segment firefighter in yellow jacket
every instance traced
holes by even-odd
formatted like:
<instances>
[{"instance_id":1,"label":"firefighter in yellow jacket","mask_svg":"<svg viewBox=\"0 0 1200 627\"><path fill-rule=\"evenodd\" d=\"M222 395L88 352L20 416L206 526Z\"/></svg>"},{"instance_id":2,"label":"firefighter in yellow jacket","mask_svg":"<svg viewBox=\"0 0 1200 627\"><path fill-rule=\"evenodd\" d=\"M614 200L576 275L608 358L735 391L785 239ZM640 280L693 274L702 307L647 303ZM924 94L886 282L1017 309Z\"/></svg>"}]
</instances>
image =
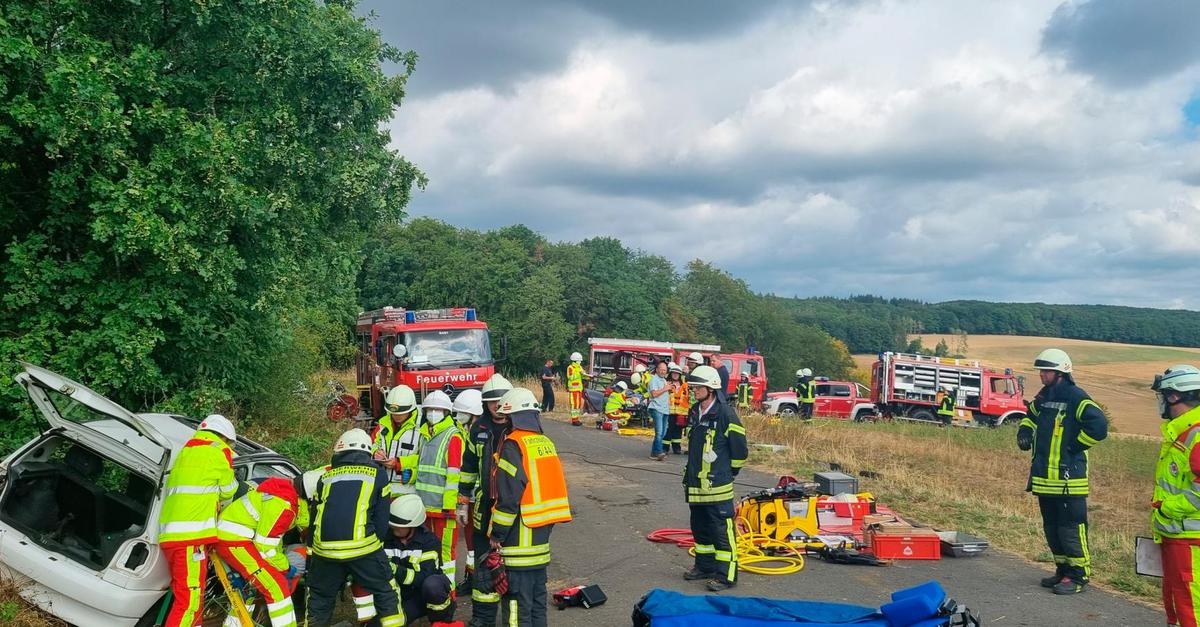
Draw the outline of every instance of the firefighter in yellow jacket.
<instances>
[{"instance_id":1,"label":"firefighter in yellow jacket","mask_svg":"<svg viewBox=\"0 0 1200 627\"><path fill-rule=\"evenodd\" d=\"M448 395L440 390L433 390L425 397L422 407L423 419L426 423L425 441L420 451L416 482L417 493L424 505L427 515L426 526L441 542L441 568L451 582L455 581L458 536L457 502L464 449L464 437L452 415L453 404Z\"/></svg>"},{"instance_id":2,"label":"firefighter in yellow jacket","mask_svg":"<svg viewBox=\"0 0 1200 627\"><path fill-rule=\"evenodd\" d=\"M570 363L567 367L566 372L569 406L571 421L574 426L582 426L581 417L583 410L583 400L584 380L589 377L584 371L581 365L582 355L578 352L573 352L570 357Z\"/></svg>"},{"instance_id":3,"label":"firefighter in yellow jacket","mask_svg":"<svg viewBox=\"0 0 1200 627\"><path fill-rule=\"evenodd\" d=\"M218 543L215 550L221 559L255 587L263 597L272 627L293 627L296 622L291 596L293 584L289 575L290 564L282 546L283 535L300 522L300 500L293 481L277 477L267 479L223 510L218 521Z\"/></svg>"},{"instance_id":4,"label":"firefighter in yellow jacket","mask_svg":"<svg viewBox=\"0 0 1200 627\"><path fill-rule=\"evenodd\" d=\"M420 410L417 404L414 391L408 385L399 385L388 391L386 402L387 413L379 422L372 436L374 458L387 468L390 495L394 496L407 493L416 493L415 478L422 439L420 420Z\"/></svg>"},{"instance_id":5,"label":"firefighter in yellow jacket","mask_svg":"<svg viewBox=\"0 0 1200 627\"><path fill-rule=\"evenodd\" d=\"M542 432L539 408L533 393L523 388L514 388L501 399L496 415L497 419L508 423L508 431L498 450L492 472L492 488L495 496L489 538L493 550L499 550L507 569L509 589L502 599L503 624L538 627L547 626L547 566L551 560L550 537L554 524L571 520L565 477L553 442Z\"/></svg>"},{"instance_id":6,"label":"firefighter in yellow jacket","mask_svg":"<svg viewBox=\"0 0 1200 627\"><path fill-rule=\"evenodd\" d=\"M238 485L233 472L231 447L236 440L234 425L224 416L214 414L206 417L192 437L177 454L169 472L164 490L165 497L160 516L159 544L165 555L171 575L172 606L164 624L170 627L199 625L208 559L206 546L218 541L217 518L220 501L231 499L236 493Z\"/></svg>"}]
</instances>

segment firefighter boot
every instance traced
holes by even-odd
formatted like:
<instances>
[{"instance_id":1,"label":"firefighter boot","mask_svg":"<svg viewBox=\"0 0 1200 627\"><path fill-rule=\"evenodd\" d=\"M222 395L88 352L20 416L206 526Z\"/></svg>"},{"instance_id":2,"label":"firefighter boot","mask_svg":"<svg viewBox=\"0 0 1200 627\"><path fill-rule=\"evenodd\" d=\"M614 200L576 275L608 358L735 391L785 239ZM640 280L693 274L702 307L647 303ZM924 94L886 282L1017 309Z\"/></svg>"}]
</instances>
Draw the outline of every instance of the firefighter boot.
<instances>
[{"instance_id":1,"label":"firefighter boot","mask_svg":"<svg viewBox=\"0 0 1200 627\"><path fill-rule=\"evenodd\" d=\"M701 570L695 567L694 567L684 573L683 578L688 581L695 581L713 578L714 573Z\"/></svg>"},{"instance_id":2,"label":"firefighter boot","mask_svg":"<svg viewBox=\"0 0 1200 627\"><path fill-rule=\"evenodd\" d=\"M1055 574L1041 579L1039 584L1043 587L1048 588L1052 588L1060 582L1067 574L1067 564L1060 564L1056 566Z\"/></svg>"},{"instance_id":3,"label":"firefighter boot","mask_svg":"<svg viewBox=\"0 0 1200 627\"><path fill-rule=\"evenodd\" d=\"M1057 595L1070 595L1084 592L1087 585L1087 580L1078 580L1068 576L1063 576L1059 582L1053 586L1052 591Z\"/></svg>"}]
</instances>

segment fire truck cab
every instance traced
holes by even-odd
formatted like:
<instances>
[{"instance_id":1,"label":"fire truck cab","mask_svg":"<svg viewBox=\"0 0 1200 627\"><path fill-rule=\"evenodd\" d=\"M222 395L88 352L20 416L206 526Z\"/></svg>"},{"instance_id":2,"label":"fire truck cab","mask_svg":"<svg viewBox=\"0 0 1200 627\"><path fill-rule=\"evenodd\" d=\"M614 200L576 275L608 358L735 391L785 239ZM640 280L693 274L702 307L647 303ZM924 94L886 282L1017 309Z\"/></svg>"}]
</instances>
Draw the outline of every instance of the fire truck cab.
<instances>
[{"instance_id":1,"label":"fire truck cab","mask_svg":"<svg viewBox=\"0 0 1200 627\"><path fill-rule=\"evenodd\" d=\"M729 372L729 383L726 391L730 398L736 398L737 391L742 375L746 375L751 386L751 399L753 404L760 404L766 401L768 384L765 366L762 355L757 353L720 353L721 362Z\"/></svg>"},{"instance_id":2,"label":"fire truck cab","mask_svg":"<svg viewBox=\"0 0 1200 627\"><path fill-rule=\"evenodd\" d=\"M372 416L378 418L384 414L384 397L391 388L400 384L408 385L415 391L419 402L430 390L441 389L453 398L463 389L480 388L495 371L488 325L478 319L474 308L457 308L426 310L410 310L389 306L381 309L360 313L356 326L358 353L356 361L357 389L361 407Z\"/></svg>"}]
</instances>

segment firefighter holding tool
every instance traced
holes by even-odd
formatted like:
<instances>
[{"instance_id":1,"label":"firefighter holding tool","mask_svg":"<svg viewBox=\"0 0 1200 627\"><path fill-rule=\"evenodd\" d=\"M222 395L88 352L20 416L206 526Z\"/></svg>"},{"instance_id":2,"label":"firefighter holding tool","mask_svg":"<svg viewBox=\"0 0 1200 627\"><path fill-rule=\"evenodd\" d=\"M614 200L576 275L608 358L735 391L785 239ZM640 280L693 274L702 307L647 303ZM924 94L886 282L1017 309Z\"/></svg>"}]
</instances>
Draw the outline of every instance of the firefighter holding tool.
<instances>
[{"instance_id":1,"label":"firefighter holding tool","mask_svg":"<svg viewBox=\"0 0 1200 627\"><path fill-rule=\"evenodd\" d=\"M696 400L690 409L688 417L690 428L687 458L683 480L690 511L690 525L695 541L695 565L683 575L686 580L708 579L707 589L716 592L736 586L737 564L734 525L734 494L733 481L746 461L748 452L745 430L733 409L716 395L721 386L720 375L712 366L697 366L689 373L687 381Z\"/></svg>"},{"instance_id":2,"label":"firefighter holding tool","mask_svg":"<svg viewBox=\"0 0 1200 627\"><path fill-rule=\"evenodd\" d=\"M170 570L173 601L165 622L170 627L199 625L208 561L206 547L218 540L217 517L220 502L234 497L239 487L232 468L232 445L237 441L234 425L225 416L214 414L206 417L192 437L177 454L166 480L158 539Z\"/></svg>"},{"instance_id":3,"label":"firefighter holding tool","mask_svg":"<svg viewBox=\"0 0 1200 627\"><path fill-rule=\"evenodd\" d=\"M408 385L399 385L388 391L386 399L386 415L379 420L372 438L372 451L374 458L386 467L390 494L416 493L415 478L421 441L420 409L417 404L414 391Z\"/></svg>"},{"instance_id":4,"label":"firefighter holding tool","mask_svg":"<svg viewBox=\"0 0 1200 627\"><path fill-rule=\"evenodd\" d=\"M1060 595L1078 594L1084 591L1090 579L1091 563L1087 534L1088 450L1107 436L1108 419L1098 405L1073 380L1071 360L1065 351L1052 348L1041 352L1034 361L1034 368L1038 370L1043 387L1028 406L1028 414L1020 423L1017 436L1018 447L1024 451L1033 450L1029 479L1026 490L1037 496L1047 542L1056 564L1055 574L1041 580L1041 585Z\"/></svg>"},{"instance_id":5,"label":"firefighter holding tool","mask_svg":"<svg viewBox=\"0 0 1200 627\"><path fill-rule=\"evenodd\" d=\"M1161 428L1163 437L1156 469L1151 518L1155 541L1161 544L1162 570L1162 595L1168 624L1183 627L1197 627L1200 622L1200 587L1195 566L1200 558L1200 466L1200 371L1193 365L1177 365L1156 376L1151 388L1157 395L1159 413L1164 422Z\"/></svg>"},{"instance_id":6,"label":"firefighter holding tool","mask_svg":"<svg viewBox=\"0 0 1200 627\"><path fill-rule=\"evenodd\" d=\"M509 429L497 452L491 478L494 497L489 535L491 548L500 552L507 574L508 588L502 598L503 624L524 627L545 627L547 623L547 566L551 559L550 535L555 524L571 520L565 476L554 444L542 431L538 405L532 392L522 388L514 388L503 396L497 409L497 417L509 423Z\"/></svg>"},{"instance_id":7,"label":"firefighter holding tool","mask_svg":"<svg viewBox=\"0 0 1200 627\"><path fill-rule=\"evenodd\" d=\"M222 511L217 523L218 539L216 550L221 560L254 586L263 597L272 627L290 627L297 624L292 601L293 582L289 576L290 564L282 543L283 535L300 522L300 499L293 481L278 477L266 479L254 489L233 502Z\"/></svg>"}]
</instances>

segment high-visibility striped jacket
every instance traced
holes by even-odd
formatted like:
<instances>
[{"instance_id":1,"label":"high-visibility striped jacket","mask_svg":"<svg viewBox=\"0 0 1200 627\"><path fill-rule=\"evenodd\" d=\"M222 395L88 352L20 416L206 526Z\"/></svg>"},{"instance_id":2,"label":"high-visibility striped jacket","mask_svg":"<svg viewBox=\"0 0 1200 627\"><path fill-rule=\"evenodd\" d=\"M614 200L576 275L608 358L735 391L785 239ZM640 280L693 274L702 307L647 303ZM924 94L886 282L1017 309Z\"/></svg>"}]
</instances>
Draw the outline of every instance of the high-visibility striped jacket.
<instances>
[{"instance_id":1,"label":"high-visibility striped jacket","mask_svg":"<svg viewBox=\"0 0 1200 627\"><path fill-rule=\"evenodd\" d=\"M381 418L373 434L373 451L383 451L385 458L397 460L396 468L392 469L384 469L391 486L390 492L395 494L416 492L413 486L419 460L419 452L422 441L420 425L420 411L415 409L398 423L396 417L390 413ZM402 470L412 470L412 476L406 485L402 480Z\"/></svg>"},{"instance_id":2,"label":"high-visibility striped jacket","mask_svg":"<svg viewBox=\"0 0 1200 627\"><path fill-rule=\"evenodd\" d=\"M167 547L184 544L203 545L217 541L217 514L220 501L232 498L236 493L238 485L232 467L232 451L216 434L202 430L195 433L178 454L169 472L164 490L165 497L159 520L160 524L158 537L160 546Z\"/></svg>"},{"instance_id":3,"label":"high-visibility striped jacket","mask_svg":"<svg viewBox=\"0 0 1200 627\"><path fill-rule=\"evenodd\" d=\"M605 407L605 413L608 414L618 413L624 411L627 399L624 393L614 389L609 395L606 400Z\"/></svg>"},{"instance_id":4,"label":"high-visibility striped jacket","mask_svg":"<svg viewBox=\"0 0 1200 627\"><path fill-rule=\"evenodd\" d=\"M939 392L937 401L938 405L937 414L943 416L954 416L955 412L955 399L952 394L944 392Z\"/></svg>"},{"instance_id":5,"label":"high-visibility striped jacket","mask_svg":"<svg viewBox=\"0 0 1200 627\"><path fill-rule=\"evenodd\" d=\"M422 599L421 588L428 577L441 573L440 555L441 543L439 538L423 527L415 527L413 535L406 541L402 541L390 533L384 544L384 548L392 567L395 581L399 589L401 599ZM447 599L444 605L439 606L427 605L428 610L444 610L453 599Z\"/></svg>"},{"instance_id":6,"label":"high-visibility striped jacket","mask_svg":"<svg viewBox=\"0 0 1200 627\"><path fill-rule=\"evenodd\" d=\"M495 497L490 525L489 536L500 543L506 569L532 569L544 567L550 560L549 536L554 523L568 522L572 519L564 474L553 442L540 432L513 429L500 445L492 472L492 487Z\"/></svg>"},{"instance_id":7,"label":"high-visibility striped jacket","mask_svg":"<svg viewBox=\"0 0 1200 627\"><path fill-rule=\"evenodd\" d=\"M686 415L690 409L691 401L689 394L689 388L686 381L681 381L676 389L671 393L670 400L670 413L673 415Z\"/></svg>"},{"instance_id":8,"label":"high-visibility striped jacket","mask_svg":"<svg viewBox=\"0 0 1200 627\"><path fill-rule=\"evenodd\" d=\"M1200 407L1196 407L1162 425L1163 439L1156 468L1156 482L1152 500L1161 504L1151 512L1151 524L1156 541L1166 538L1200 538L1200 445Z\"/></svg>"},{"instance_id":9,"label":"high-visibility striped jacket","mask_svg":"<svg viewBox=\"0 0 1200 627\"><path fill-rule=\"evenodd\" d=\"M700 401L692 405L687 419L691 429L689 436L688 457L683 478L688 503L701 504L732 500L734 496L733 479L745 463L748 456L748 448L744 428L733 409L718 397L704 412Z\"/></svg>"},{"instance_id":10,"label":"high-visibility striped jacket","mask_svg":"<svg viewBox=\"0 0 1200 627\"><path fill-rule=\"evenodd\" d=\"M222 510L218 520L218 541L224 543L252 543L262 557L278 570L286 571L289 566L286 554L281 549L283 535L299 523L299 498L290 480L275 477L267 479L254 490L249 492Z\"/></svg>"},{"instance_id":11,"label":"high-visibility striped jacket","mask_svg":"<svg viewBox=\"0 0 1200 627\"><path fill-rule=\"evenodd\" d=\"M317 484L317 508L315 516L312 547L315 554L333 560L350 560L382 549L382 541L389 532L389 511L388 486L385 470L364 451L350 451L334 455L332 467L324 473Z\"/></svg>"},{"instance_id":12,"label":"high-visibility striped jacket","mask_svg":"<svg viewBox=\"0 0 1200 627\"><path fill-rule=\"evenodd\" d=\"M583 388L583 370L580 364L571 361L566 368L567 387L568 391L581 391Z\"/></svg>"},{"instance_id":13,"label":"high-visibility striped jacket","mask_svg":"<svg viewBox=\"0 0 1200 627\"><path fill-rule=\"evenodd\" d=\"M1040 496L1087 496L1089 491L1088 476L1088 450L1107 436L1108 419L1097 405L1080 387L1065 381L1053 386L1044 387L1030 404L1028 414L1021 422L1018 432L1019 438L1031 435L1034 443L1029 481L1026 489Z\"/></svg>"},{"instance_id":14,"label":"high-visibility striped jacket","mask_svg":"<svg viewBox=\"0 0 1200 627\"><path fill-rule=\"evenodd\" d=\"M454 419L448 416L431 428L428 439L424 442L420 451L417 471L416 490L429 514L437 516L453 516L456 510L463 453L463 437Z\"/></svg>"},{"instance_id":15,"label":"high-visibility striped jacket","mask_svg":"<svg viewBox=\"0 0 1200 627\"><path fill-rule=\"evenodd\" d=\"M503 440L507 426L498 426L491 420L491 415L485 406L484 413L472 426L465 442L465 451L460 479L459 494L470 498L474 504L472 511L473 527L481 533L485 533L490 521L493 497L490 488L491 469L494 463L493 455L497 443Z\"/></svg>"},{"instance_id":16,"label":"high-visibility striped jacket","mask_svg":"<svg viewBox=\"0 0 1200 627\"><path fill-rule=\"evenodd\" d=\"M741 382L738 386L738 402L740 407L749 407L751 402L752 388L751 384L747 382Z\"/></svg>"}]
</instances>

